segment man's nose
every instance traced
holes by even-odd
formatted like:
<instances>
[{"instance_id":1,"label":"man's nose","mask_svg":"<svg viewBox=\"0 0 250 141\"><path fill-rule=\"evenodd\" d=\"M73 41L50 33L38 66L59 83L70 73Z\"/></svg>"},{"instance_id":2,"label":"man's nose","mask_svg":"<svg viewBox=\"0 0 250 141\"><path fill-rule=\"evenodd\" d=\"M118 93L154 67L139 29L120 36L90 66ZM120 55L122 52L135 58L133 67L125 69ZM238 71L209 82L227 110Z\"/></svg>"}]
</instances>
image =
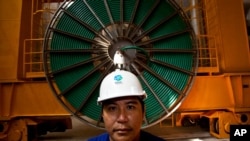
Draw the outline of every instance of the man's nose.
<instances>
[{"instance_id":1,"label":"man's nose","mask_svg":"<svg viewBox=\"0 0 250 141\"><path fill-rule=\"evenodd\" d=\"M127 122L128 121L128 117L127 113L125 109L121 109L118 116L118 120L117 121L121 123L123 122Z\"/></svg>"}]
</instances>

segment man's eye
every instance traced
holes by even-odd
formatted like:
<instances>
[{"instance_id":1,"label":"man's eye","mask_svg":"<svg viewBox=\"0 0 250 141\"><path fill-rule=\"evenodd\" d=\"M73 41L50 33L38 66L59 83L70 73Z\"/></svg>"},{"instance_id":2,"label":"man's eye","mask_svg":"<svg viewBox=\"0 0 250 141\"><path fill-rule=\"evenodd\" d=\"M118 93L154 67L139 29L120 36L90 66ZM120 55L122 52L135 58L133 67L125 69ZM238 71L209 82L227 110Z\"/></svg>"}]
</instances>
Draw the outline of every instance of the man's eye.
<instances>
[{"instance_id":1,"label":"man's eye","mask_svg":"<svg viewBox=\"0 0 250 141\"><path fill-rule=\"evenodd\" d=\"M127 108L127 109L132 110L136 108L136 107L132 105L128 105Z\"/></svg>"},{"instance_id":2,"label":"man's eye","mask_svg":"<svg viewBox=\"0 0 250 141\"><path fill-rule=\"evenodd\" d=\"M115 111L116 109L116 107L114 106L110 106L109 108L108 106L108 111Z\"/></svg>"}]
</instances>

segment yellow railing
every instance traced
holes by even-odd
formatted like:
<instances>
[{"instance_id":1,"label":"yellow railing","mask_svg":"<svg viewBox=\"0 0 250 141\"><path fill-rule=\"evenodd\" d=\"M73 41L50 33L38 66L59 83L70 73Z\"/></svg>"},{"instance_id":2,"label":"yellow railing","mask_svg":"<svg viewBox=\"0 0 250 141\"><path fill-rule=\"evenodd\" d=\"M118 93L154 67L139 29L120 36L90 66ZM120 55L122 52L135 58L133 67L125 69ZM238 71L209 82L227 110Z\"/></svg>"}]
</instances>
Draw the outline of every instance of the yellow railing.
<instances>
[{"instance_id":1,"label":"yellow railing","mask_svg":"<svg viewBox=\"0 0 250 141\"><path fill-rule=\"evenodd\" d=\"M182 8L188 17L187 21L189 21L192 26L196 36L198 47L198 59L199 63L198 68L198 73L206 73L210 74L219 72L218 51L217 51L220 41L219 35L220 30L218 22L217 12L217 8L215 2L215 0L175 0ZM211 32L216 33L216 35L212 35ZM208 15L207 13L209 13L209 17Z\"/></svg>"},{"instance_id":2,"label":"yellow railing","mask_svg":"<svg viewBox=\"0 0 250 141\"><path fill-rule=\"evenodd\" d=\"M198 73L214 73L219 72L218 57L218 53L216 43L216 39L214 36L204 35L198 35L197 37L199 49L198 47L198 62L199 60L198 69Z\"/></svg>"},{"instance_id":3,"label":"yellow railing","mask_svg":"<svg viewBox=\"0 0 250 141\"><path fill-rule=\"evenodd\" d=\"M65 0L32 0L31 15L31 21L30 34L30 38L23 41L23 74L24 78L36 78L45 77L43 65L43 48L44 34L47 27L54 14L59 7L64 1Z\"/></svg>"},{"instance_id":4,"label":"yellow railing","mask_svg":"<svg viewBox=\"0 0 250 141\"><path fill-rule=\"evenodd\" d=\"M34 78L45 77L43 63L43 52L42 48L44 39L42 38L38 39L25 39L24 42L24 55L23 59L24 63L23 68L24 76L27 78Z\"/></svg>"}]
</instances>

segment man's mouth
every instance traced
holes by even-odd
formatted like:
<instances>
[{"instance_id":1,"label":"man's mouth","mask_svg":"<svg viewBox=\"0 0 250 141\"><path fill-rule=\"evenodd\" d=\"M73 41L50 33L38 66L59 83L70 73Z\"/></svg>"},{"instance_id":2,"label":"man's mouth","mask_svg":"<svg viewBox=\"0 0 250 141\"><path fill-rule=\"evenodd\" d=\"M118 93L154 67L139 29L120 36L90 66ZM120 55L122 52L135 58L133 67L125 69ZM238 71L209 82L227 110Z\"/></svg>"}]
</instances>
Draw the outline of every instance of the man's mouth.
<instances>
[{"instance_id":1,"label":"man's mouth","mask_svg":"<svg viewBox=\"0 0 250 141\"><path fill-rule=\"evenodd\" d=\"M119 134L126 134L130 132L131 131L133 130L130 128L117 128L119 129L114 129L113 131Z\"/></svg>"}]
</instances>

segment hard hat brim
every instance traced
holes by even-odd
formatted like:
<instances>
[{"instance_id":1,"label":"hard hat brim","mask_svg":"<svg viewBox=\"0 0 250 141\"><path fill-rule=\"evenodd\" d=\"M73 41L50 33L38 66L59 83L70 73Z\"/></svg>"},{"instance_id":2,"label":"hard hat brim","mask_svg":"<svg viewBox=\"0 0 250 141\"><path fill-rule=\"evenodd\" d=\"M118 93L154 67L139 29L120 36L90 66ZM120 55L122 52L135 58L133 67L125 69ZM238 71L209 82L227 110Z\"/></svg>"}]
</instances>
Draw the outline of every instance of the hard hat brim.
<instances>
[{"instance_id":1,"label":"hard hat brim","mask_svg":"<svg viewBox=\"0 0 250 141\"><path fill-rule=\"evenodd\" d=\"M98 101L97 99L98 104L100 104L105 101L118 98L129 97L139 97L143 100L145 100L147 97L146 92L145 94L145 90L144 93L129 95L125 94L127 95L120 95L109 97L104 98L98 97Z\"/></svg>"}]
</instances>

